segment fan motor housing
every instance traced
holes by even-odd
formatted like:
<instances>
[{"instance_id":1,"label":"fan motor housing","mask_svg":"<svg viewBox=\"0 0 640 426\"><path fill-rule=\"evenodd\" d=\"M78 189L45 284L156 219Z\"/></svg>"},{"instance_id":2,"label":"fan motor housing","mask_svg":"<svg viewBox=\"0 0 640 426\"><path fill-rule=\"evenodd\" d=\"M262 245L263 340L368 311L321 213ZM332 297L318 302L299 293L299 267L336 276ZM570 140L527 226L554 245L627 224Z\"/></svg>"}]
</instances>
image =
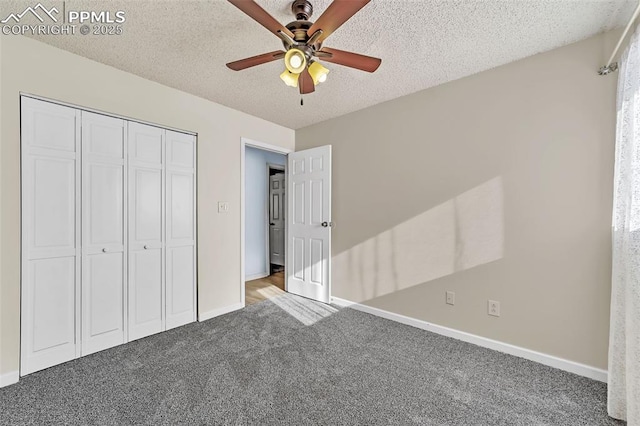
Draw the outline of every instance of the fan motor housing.
<instances>
[{"instance_id":1,"label":"fan motor housing","mask_svg":"<svg viewBox=\"0 0 640 426\"><path fill-rule=\"evenodd\" d=\"M305 20L296 20L286 25L286 28L291 31L294 35L294 41L301 43L305 43L308 39L307 31L313 24L312 22Z\"/></svg>"},{"instance_id":2,"label":"fan motor housing","mask_svg":"<svg viewBox=\"0 0 640 426\"><path fill-rule=\"evenodd\" d=\"M307 21L312 16L313 12L313 7L311 3L307 0L295 0L292 4L291 9L293 13L297 20L303 20Z\"/></svg>"}]
</instances>

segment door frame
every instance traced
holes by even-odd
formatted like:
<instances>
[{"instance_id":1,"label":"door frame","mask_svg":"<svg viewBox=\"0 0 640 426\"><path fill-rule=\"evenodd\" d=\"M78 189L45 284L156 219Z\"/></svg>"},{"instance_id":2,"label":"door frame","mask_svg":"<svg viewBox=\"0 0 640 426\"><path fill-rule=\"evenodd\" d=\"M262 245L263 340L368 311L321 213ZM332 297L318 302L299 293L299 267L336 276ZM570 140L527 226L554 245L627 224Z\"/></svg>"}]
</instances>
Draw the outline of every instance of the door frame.
<instances>
[{"instance_id":1,"label":"door frame","mask_svg":"<svg viewBox=\"0 0 640 426\"><path fill-rule=\"evenodd\" d=\"M271 163L266 163L267 187L266 211L265 220L266 226L265 235L266 251L265 256L265 260L266 270L269 274L271 265L270 258L270 254L271 250L270 245L270 230L269 226L270 222L270 194L271 190L270 185L270 170L277 170L282 171L285 175L286 180L286 165L279 165ZM286 245L286 234L285 236L285 247ZM286 223L286 215L285 217L285 225ZM285 261L285 267L286 265L286 259ZM285 229L286 231L286 224ZM286 283L285 288L286 290ZM286 204L286 198L285 201Z\"/></svg>"},{"instance_id":2,"label":"door frame","mask_svg":"<svg viewBox=\"0 0 640 426\"><path fill-rule=\"evenodd\" d=\"M246 221L245 210L246 205L245 196L245 165L246 147L250 147L281 154L287 156L295 150L253 140L245 137L241 137L240 150L241 157L240 168L240 208L241 216L240 253L241 257L240 266L240 305L245 308L245 219ZM285 292L287 288L288 266L285 260ZM288 233L287 227L285 227L285 242L287 241ZM268 260L269 249L265 258ZM285 175L286 173L286 165L285 167Z\"/></svg>"}]
</instances>

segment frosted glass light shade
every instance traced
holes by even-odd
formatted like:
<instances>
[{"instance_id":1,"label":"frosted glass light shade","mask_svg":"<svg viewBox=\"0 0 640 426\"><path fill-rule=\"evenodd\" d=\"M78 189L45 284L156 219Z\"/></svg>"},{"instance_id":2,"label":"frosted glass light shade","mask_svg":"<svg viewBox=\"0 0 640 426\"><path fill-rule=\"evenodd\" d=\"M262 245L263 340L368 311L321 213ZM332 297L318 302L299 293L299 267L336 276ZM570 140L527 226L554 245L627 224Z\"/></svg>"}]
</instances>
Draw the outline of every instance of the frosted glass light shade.
<instances>
[{"instance_id":1,"label":"frosted glass light shade","mask_svg":"<svg viewBox=\"0 0 640 426\"><path fill-rule=\"evenodd\" d=\"M285 69L283 73L280 76L280 77L284 83L288 86L293 87L297 87L298 85L299 74L296 74L292 73L287 69Z\"/></svg>"},{"instance_id":2,"label":"frosted glass light shade","mask_svg":"<svg viewBox=\"0 0 640 426\"><path fill-rule=\"evenodd\" d=\"M292 73L296 74L300 74L306 68L307 62L305 54L301 50L294 48L287 50L284 60L286 68Z\"/></svg>"},{"instance_id":3,"label":"frosted glass light shade","mask_svg":"<svg viewBox=\"0 0 640 426\"><path fill-rule=\"evenodd\" d=\"M327 75L331 71L318 62L312 62L309 68L309 72L315 84L323 83L327 79Z\"/></svg>"}]
</instances>

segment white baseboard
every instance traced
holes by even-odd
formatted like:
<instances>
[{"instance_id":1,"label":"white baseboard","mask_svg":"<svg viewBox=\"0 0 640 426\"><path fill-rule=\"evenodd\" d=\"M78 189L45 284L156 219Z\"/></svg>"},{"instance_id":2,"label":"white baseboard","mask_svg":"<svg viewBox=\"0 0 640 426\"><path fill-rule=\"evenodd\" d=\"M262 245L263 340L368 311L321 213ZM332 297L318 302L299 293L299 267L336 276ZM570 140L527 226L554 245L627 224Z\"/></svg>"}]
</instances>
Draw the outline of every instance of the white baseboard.
<instances>
[{"instance_id":1,"label":"white baseboard","mask_svg":"<svg viewBox=\"0 0 640 426\"><path fill-rule=\"evenodd\" d=\"M332 296L332 303L342 307L347 307L404 324L483 347L519 357L602 382L607 382L607 371L583 364L517 346L446 327L391 312L342 299Z\"/></svg>"},{"instance_id":2,"label":"white baseboard","mask_svg":"<svg viewBox=\"0 0 640 426\"><path fill-rule=\"evenodd\" d=\"M213 318L219 316L241 309L245 307L245 303L235 303L237 304L230 305L225 307L219 308L205 312L199 315L198 320L200 322L208 320Z\"/></svg>"},{"instance_id":3,"label":"white baseboard","mask_svg":"<svg viewBox=\"0 0 640 426\"><path fill-rule=\"evenodd\" d=\"M267 273L257 273L259 274L254 274L247 276L245 276L245 282L248 281L256 280L257 279L261 279L269 276L269 274Z\"/></svg>"},{"instance_id":4,"label":"white baseboard","mask_svg":"<svg viewBox=\"0 0 640 426\"><path fill-rule=\"evenodd\" d=\"M19 373L18 371L14 371L8 373L0 374L0 388L3 387L17 383L19 380Z\"/></svg>"}]
</instances>

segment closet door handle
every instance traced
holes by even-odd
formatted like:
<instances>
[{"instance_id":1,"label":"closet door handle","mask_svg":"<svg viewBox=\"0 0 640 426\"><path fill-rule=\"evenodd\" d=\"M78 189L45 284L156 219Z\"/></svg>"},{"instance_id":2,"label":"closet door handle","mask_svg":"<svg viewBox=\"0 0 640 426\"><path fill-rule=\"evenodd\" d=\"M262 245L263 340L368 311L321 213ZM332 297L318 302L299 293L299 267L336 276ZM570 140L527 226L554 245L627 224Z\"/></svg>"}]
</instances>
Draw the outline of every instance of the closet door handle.
<instances>
[{"instance_id":1,"label":"closet door handle","mask_svg":"<svg viewBox=\"0 0 640 426\"><path fill-rule=\"evenodd\" d=\"M107 248L103 248L102 251L103 253L107 253L108 251L108 249Z\"/></svg>"},{"instance_id":2,"label":"closet door handle","mask_svg":"<svg viewBox=\"0 0 640 426\"><path fill-rule=\"evenodd\" d=\"M144 245L143 248L143 249L147 250L149 248L148 245Z\"/></svg>"}]
</instances>

